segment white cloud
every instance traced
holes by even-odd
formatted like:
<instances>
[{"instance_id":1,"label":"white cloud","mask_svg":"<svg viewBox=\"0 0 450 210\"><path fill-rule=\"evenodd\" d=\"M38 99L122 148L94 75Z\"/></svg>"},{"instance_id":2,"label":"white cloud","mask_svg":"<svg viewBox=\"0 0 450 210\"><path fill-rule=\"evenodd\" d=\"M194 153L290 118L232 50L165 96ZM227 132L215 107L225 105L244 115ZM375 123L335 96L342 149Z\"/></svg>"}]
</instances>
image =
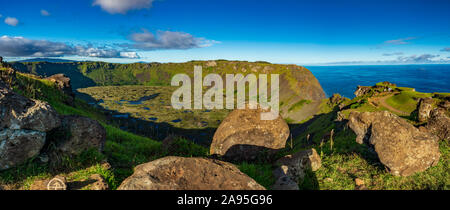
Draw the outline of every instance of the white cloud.
<instances>
[{"instance_id":1,"label":"white cloud","mask_svg":"<svg viewBox=\"0 0 450 210\"><path fill-rule=\"evenodd\" d=\"M397 58L397 61L403 63L428 63L436 61L437 58L441 56L440 55L424 54L418 56L417 55L407 56L401 56Z\"/></svg>"},{"instance_id":2,"label":"white cloud","mask_svg":"<svg viewBox=\"0 0 450 210\"><path fill-rule=\"evenodd\" d=\"M148 9L151 7L154 0L94 0L93 5L94 6L100 6L101 8L109 13L114 14L126 14L128 11L133 10L144 9Z\"/></svg>"},{"instance_id":3,"label":"white cloud","mask_svg":"<svg viewBox=\"0 0 450 210\"><path fill-rule=\"evenodd\" d=\"M173 49L186 49L207 47L219 42L211 40L207 40L203 38L197 38L188 33L183 32L163 31L157 31L156 35L144 29L142 33L132 33L128 38L135 43L127 46L130 48L145 50Z\"/></svg>"},{"instance_id":4,"label":"white cloud","mask_svg":"<svg viewBox=\"0 0 450 210\"><path fill-rule=\"evenodd\" d=\"M54 42L43 40L32 40L22 37L18 37L2 36L0 39L0 55L10 57L58 57L75 55L76 56L87 57L110 58L139 58L138 54L134 52L123 52L116 49L105 47L94 47L90 45L85 46L81 45L72 46L65 43L59 42Z\"/></svg>"},{"instance_id":5,"label":"white cloud","mask_svg":"<svg viewBox=\"0 0 450 210\"><path fill-rule=\"evenodd\" d=\"M400 45L408 44L411 43L406 41L417 39L417 37L406 37L408 38L403 38L392 40L388 40L383 43L385 44Z\"/></svg>"},{"instance_id":6,"label":"white cloud","mask_svg":"<svg viewBox=\"0 0 450 210\"><path fill-rule=\"evenodd\" d=\"M398 55L402 55L405 53L401 52L395 52L393 53L385 53L381 55L386 56L391 56Z\"/></svg>"},{"instance_id":7,"label":"white cloud","mask_svg":"<svg viewBox=\"0 0 450 210\"><path fill-rule=\"evenodd\" d=\"M19 22L17 18L9 17L7 17L4 22L9 25L12 26L17 26Z\"/></svg>"},{"instance_id":8,"label":"white cloud","mask_svg":"<svg viewBox=\"0 0 450 210\"><path fill-rule=\"evenodd\" d=\"M50 14L47 10L43 10L43 8L40 12L42 16L50 16Z\"/></svg>"}]
</instances>

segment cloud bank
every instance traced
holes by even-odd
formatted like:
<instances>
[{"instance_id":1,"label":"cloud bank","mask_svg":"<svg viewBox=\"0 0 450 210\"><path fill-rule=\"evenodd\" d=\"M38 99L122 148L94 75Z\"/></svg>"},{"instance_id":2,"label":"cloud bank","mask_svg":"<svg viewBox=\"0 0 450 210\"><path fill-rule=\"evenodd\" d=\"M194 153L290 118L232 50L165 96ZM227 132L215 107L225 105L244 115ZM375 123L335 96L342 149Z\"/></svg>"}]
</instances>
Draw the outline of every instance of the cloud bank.
<instances>
[{"instance_id":1,"label":"cloud bank","mask_svg":"<svg viewBox=\"0 0 450 210\"><path fill-rule=\"evenodd\" d=\"M4 21L5 23L11 26L17 26L19 22L17 18L9 17L7 17Z\"/></svg>"},{"instance_id":2,"label":"cloud bank","mask_svg":"<svg viewBox=\"0 0 450 210\"><path fill-rule=\"evenodd\" d=\"M2 36L0 39L0 55L8 57L51 57L74 56L90 57L105 58L140 58L136 52L123 52L118 50L105 47L94 47L90 45L85 46L81 45L72 46L61 42L54 42L43 40L35 40L27 39L23 37L18 37Z\"/></svg>"},{"instance_id":3,"label":"cloud bank","mask_svg":"<svg viewBox=\"0 0 450 210\"><path fill-rule=\"evenodd\" d=\"M148 9L151 7L154 0L94 0L93 5L94 6L100 6L102 9L111 14L126 14L128 11L133 10L144 9Z\"/></svg>"},{"instance_id":4,"label":"cloud bank","mask_svg":"<svg viewBox=\"0 0 450 210\"><path fill-rule=\"evenodd\" d=\"M187 49L207 47L219 42L211 40L207 40L203 38L197 38L188 33L181 32L165 31L158 31L155 35L147 30L143 30L143 32L137 33L132 33L128 38L134 43L125 45L126 47L134 49L147 50L175 49Z\"/></svg>"},{"instance_id":5,"label":"cloud bank","mask_svg":"<svg viewBox=\"0 0 450 210\"><path fill-rule=\"evenodd\" d=\"M446 47L448 48L444 48L439 51L446 52L450 52L450 47Z\"/></svg>"}]
</instances>

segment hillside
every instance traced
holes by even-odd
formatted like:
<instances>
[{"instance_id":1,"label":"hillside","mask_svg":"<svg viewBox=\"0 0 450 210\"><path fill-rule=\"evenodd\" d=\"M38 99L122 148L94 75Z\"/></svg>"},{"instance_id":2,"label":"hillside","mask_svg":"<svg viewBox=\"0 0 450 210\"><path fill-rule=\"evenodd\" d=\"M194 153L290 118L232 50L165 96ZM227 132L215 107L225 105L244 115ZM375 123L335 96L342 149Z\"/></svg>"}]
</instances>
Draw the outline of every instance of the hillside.
<instances>
[{"instance_id":1,"label":"hillside","mask_svg":"<svg viewBox=\"0 0 450 210\"><path fill-rule=\"evenodd\" d=\"M309 70L303 67L292 65L271 64L266 62L250 62L218 60L216 61L194 61L183 63L153 63L145 64L141 63L127 64L118 64L98 62L81 62L61 63L39 62L15 62L11 63L12 67L23 72L44 76L48 76L59 73L63 73L71 78L74 90L94 86L144 85L149 86L170 86L171 78L178 73L184 73L193 77L194 66L203 66L203 75L211 73L216 73L220 75L224 78L226 74L236 74L240 73L244 75L251 73L258 75L261 74L280 74L280 96L281 110L283 117L289 121L299 122L305 120L313 114L318 111L319 101L325 98L325 94L319 82Z\"/></svg>"}]
</instances>

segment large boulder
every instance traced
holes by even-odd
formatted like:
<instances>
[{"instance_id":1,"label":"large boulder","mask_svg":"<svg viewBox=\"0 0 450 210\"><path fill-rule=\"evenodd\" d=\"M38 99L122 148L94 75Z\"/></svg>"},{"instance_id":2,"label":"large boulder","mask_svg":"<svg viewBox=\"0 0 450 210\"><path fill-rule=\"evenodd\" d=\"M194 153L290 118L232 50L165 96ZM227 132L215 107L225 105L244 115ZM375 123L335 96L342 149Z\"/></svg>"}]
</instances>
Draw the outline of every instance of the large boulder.
<instances>
[{"instance_id":1,"label":"large boulder","mask_svg":"<svg viewBox=\"0 0 450 210\"><path fill-rule=\"evenodd\" d=\"M450 117L446 114L446 110L442 108L437 108L432 111L428 120L428 122L426 126L427 130L435 135L441 140L450 140Z\"/></svg>"},{"instance_id":2,"label":"large boulder","mask_svg":"<svg viewBox=\"0 0 450 210\"><path fill-rule=\"evenodd\" d=\"M290 133L287 123L279 116L274 120L261 120L261 113L265 112L262 108L254 109L249 109L248 107L245 109L236 109L227 116L220 125L214 135L212 143L210 147L210 154L215 154L223 157L227 159L238 160L251 160L256 158L261 151L268 150L269 153L284 148Z\"/></svg>"},{"instance_id":3,"label":"large boulder","mask_svg":"<svg viewBox=\"0 0 450 210\"><path fill-rule=\"evenodd\" d=\"M356 112L352 112L349 116L349 126L357 135L356 141L359 143L367 143L373 146L380 160L390 171L393 175L408 176L416 172L420 172L438 163L440 156L438 138L431 134L421 131L403 119L387 111L380 112L366 112L362 113Z\"/></svg>"},{"instance_id":4,"label":"large boulder","mask_svg":"<svg viewBox=\"0 0 450 210\"><path fill-rule=\"evenodd\" d=\"M15 93L0 80L0 170L7 169L23 163L30 158L38 155L45 143L46 139L46 132L58 127L61 123L57 113L50 105L44 102L36 100L32 100Z\"/></svg>"},{"instance_id":5,"label":"large boulder","mask_svg":"<svg viewBox=\"0 0 450 210\"><path fill-rule=\"evenodd\" d=\"M61 118L62 126L53 132L60 132L68 134L62 138L56 140L56 151L61 152L64 154L72 155L76 155L81 153L86 150L94 148L101 152L103 149L106 138L106 131L102 125L96 121L86 117L78 116L74 116L62 116Z\"/></svg>"},{"instance_id":6,"label":"large boulder","mask_svg":"<svg viewBox=\"0 0 450 210\"><path fill-rule=\"evenodd\" d=\"M26 162L28 159L38 155L45 143L46 133L40 131L20 130L4 129L0 131L0 170L4 170Z\"/></svg>"},{"instance_id":7,"label":"large boulder","mask_svg":"<svg viewBox=\"0 0 450 210\"><path fill-rule=\"evenodd\" d=\"M418 114L418 118L419 122L426 122L430 116L431 110L432 112L434 100L431 98L421 98L419 102L418 109L417 108Z\"/></svg>"},{"instance_id":8,"label":"large boulder","mask_svg":"<svg viewBox=\"0 0 450 210\"><path fill-rule=\"evenodd\" d=\"M118 189L121 190L264 190L265 188L243 173L236 167L232 164L216 160L201 158L189 158L169 156L147 163L137 166L133 175L124 180Z\"/></svg>"},{"instance_id":9,"label":"large boulder","mask_svg":"<svg viewBox=\"0 0 450 210\"><path fill-rule=\"evenodd\" d=\"M19 129L32 130L46 132L61 125L57 112L47 103L42 101L30 99L15 93L7 87L4 83L0 81L0 129L8 128L17 130Z\"/></svg>"}]
</instances>

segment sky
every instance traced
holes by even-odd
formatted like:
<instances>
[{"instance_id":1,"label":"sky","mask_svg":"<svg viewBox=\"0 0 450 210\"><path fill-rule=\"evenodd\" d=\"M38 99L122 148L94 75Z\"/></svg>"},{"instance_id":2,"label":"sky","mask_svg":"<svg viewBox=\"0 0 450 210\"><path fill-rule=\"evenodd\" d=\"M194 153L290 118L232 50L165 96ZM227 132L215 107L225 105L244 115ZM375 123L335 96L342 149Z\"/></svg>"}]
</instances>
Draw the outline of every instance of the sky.
<instances>
[{"instance_id":1,"label":"sky","mask_svg":"<svg viewBox=\"0 0 450 210\"><path fill-rule=\"evenodd\" d=\"M311 0L307 1L295 0L38 0L0 0L0 55L9 61L38 57L47 57L78 60L94 60L123 63L142 62L183 62L193 60L212 60L216 59L262 61L310 65L345 64L394 64L429 63L450 63L450 0L360 0L356 1L344 0Z\"/></svg>"}]
</instances>

